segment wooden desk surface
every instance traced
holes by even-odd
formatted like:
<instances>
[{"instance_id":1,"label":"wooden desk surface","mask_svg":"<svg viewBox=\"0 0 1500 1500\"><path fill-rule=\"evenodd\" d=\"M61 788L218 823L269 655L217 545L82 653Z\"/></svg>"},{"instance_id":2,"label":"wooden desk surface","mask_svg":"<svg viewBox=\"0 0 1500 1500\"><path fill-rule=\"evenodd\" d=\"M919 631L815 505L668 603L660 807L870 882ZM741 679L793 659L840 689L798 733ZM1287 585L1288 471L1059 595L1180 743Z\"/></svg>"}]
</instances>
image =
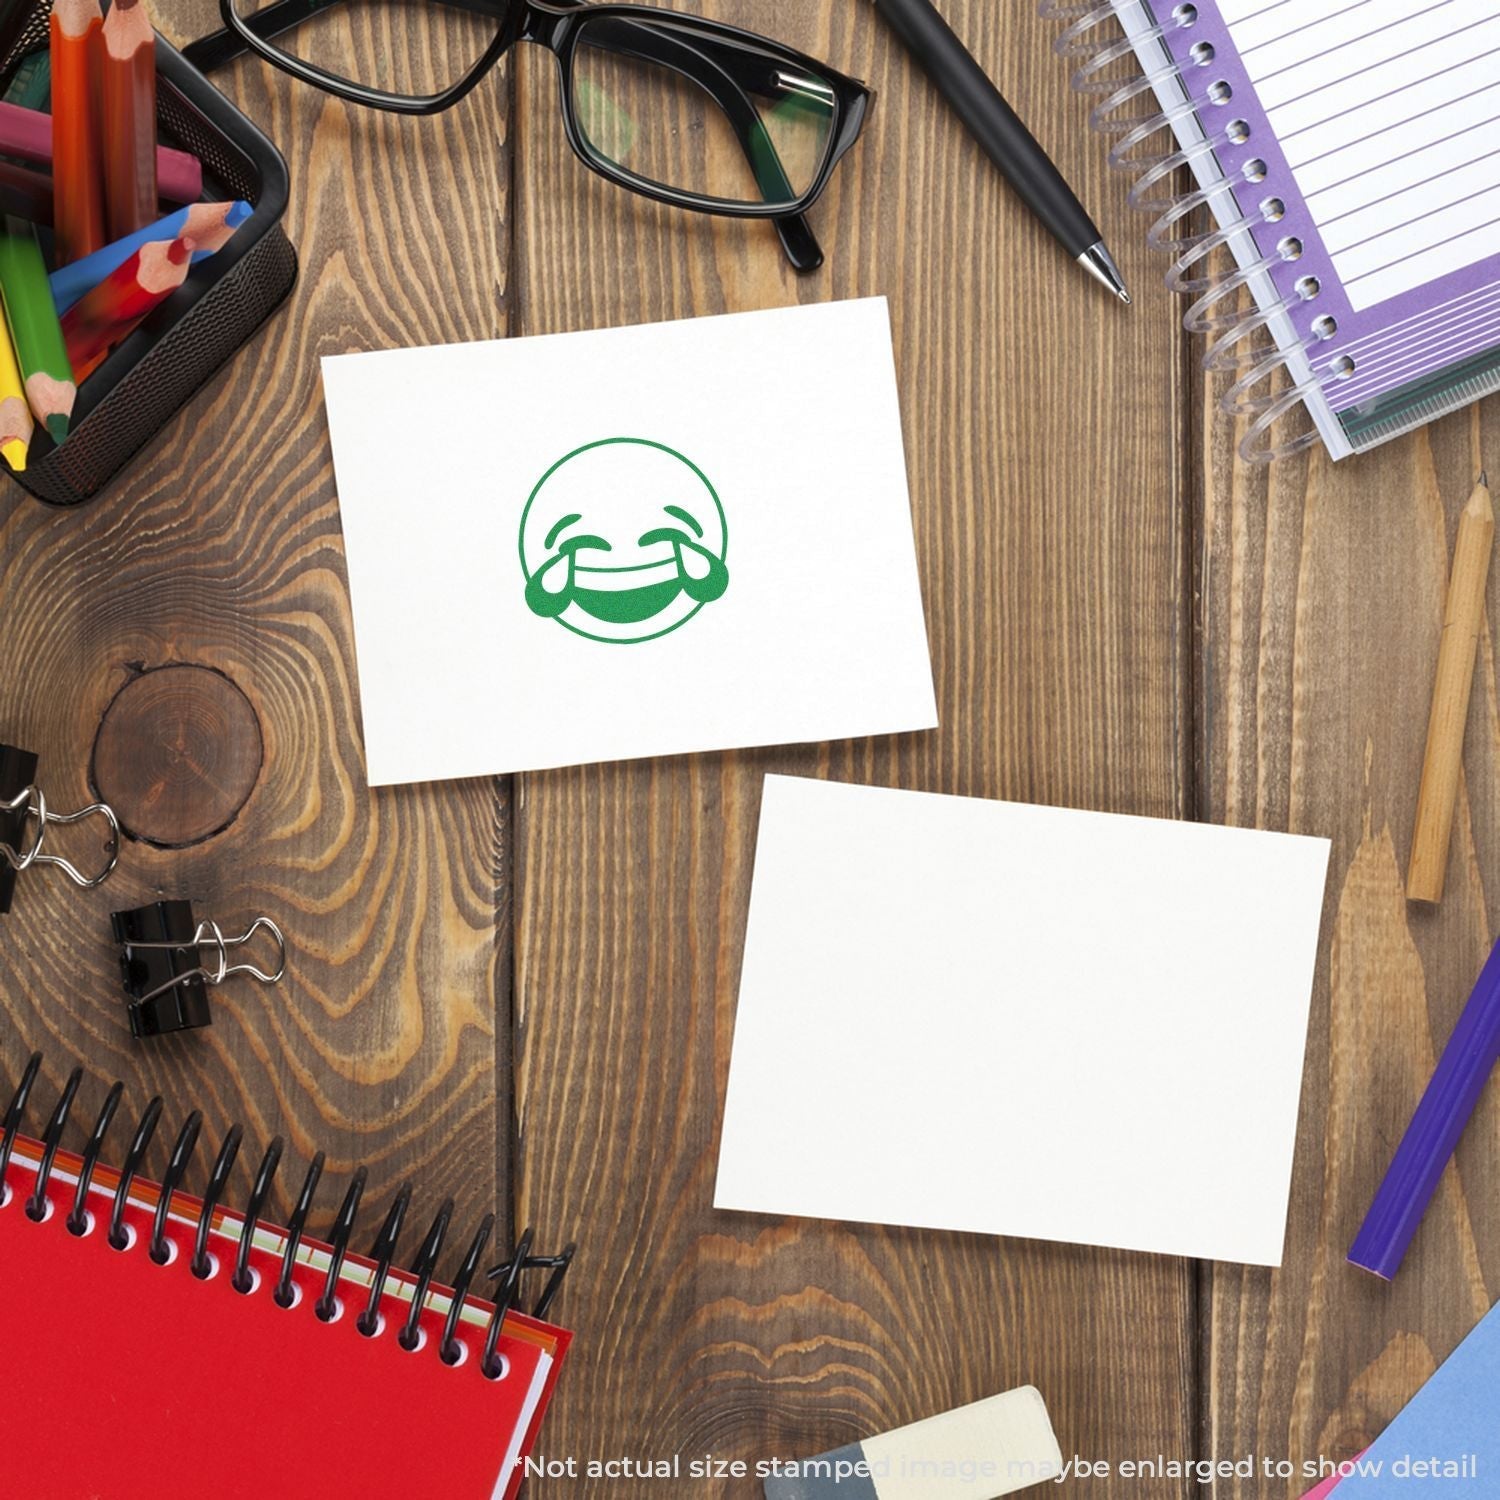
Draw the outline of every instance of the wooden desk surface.
<instances>
[{"instance_id":1,"label":"wooden desk surface","mask_svg":"<svg viewBox=\"0 0 1500 1500\"><path fill-rule=\"evenodd\" d=\"M276 1131L289 1141L278 1214L316 1147L330 1153L321 1224L358 1161L379 1185L360 1240L407 1177L425 1208L445 1195L584 1247L559 1315L582 1332L541 1445L549 1456L806 1455L1030 1380L1045 1392L1065 1450L1092 1458L1353 1455L1377 1433L1500 1291L1500 1095L1488 1095L1397 1285L1388 1289L1345 1268L1342 1254L1493 937L1487 891L1500 877L1500 709L1492 628L1483 637L1447 899L1437 911L1409 909L1402 895L1450 540L1483 453L1500 463L1500 402L1492 401L1344 467L1313 454L1265 472L1240 466L1155 257L1029 1L948 0L947 11L1097 213L1137 296L1122 310L1076 272L1016 202L863 3L716 0L713 14L781 36L870 81L880 93L867 133L814 216L829 263L806 281L788 272L769 229L698 220L633 199L587 175L564 145L549 58L526 48L458 109L424 122L358 112L244 61L221 83L286 152L295 183L288 225L304 267L292 302L102 502L57 514L7 488L0 505L0 730L39 752L53 800L85 799L90 769L113 778L137 831L110 886L88 895L35 875L0 932L1 1078L45 1048L44 1111L75 1059L88 1069L79 1112L90 1116L116 1075L136 1108L159 1090L171 1128L196 1103L211 1147L241 1118L252 1154ZM1326 834L1334 839L1285 1266L1280 1273L1046 1244L714 1213L711 1197L762 775L769 770ZM869 293L891 297L921 571L944 728L901 738L617 765L371 794L363 782L354 656L318 357L341 351L583 328ZM211 1031L135 1046L125 1032L106 913L162 894L187 894L224 922L270 912L293 944L284 985L222 989ZM533 1496L758 1495L754 1481L673 1485L538 1481ZM161 23L179 41L217 24L206 0L163 0ZM1221 1481L1219 1496L1300 1495L1301 1482ZM1145 1497L1204 1494L1192 1483L1162 1480L1125 1491ZM424 509L421 461L410 468L413 523Z\"/></svg>"}]
</instances>

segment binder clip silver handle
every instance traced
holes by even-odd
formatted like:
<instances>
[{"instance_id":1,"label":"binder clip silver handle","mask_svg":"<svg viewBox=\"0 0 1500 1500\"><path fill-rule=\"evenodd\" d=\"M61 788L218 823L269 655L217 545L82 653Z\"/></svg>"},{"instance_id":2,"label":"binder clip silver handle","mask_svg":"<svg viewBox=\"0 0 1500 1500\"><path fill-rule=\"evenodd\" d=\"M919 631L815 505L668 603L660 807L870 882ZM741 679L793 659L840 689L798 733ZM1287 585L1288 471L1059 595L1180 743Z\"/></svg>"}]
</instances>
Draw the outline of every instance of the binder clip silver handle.
<instances>
[{"instance_id":1,"label":"binder clip silver handle","mask_svg":"<svg viewBox=\"0 0 1500 1500\"><path fill-rule=\"evenodd\" d=\"M244 975L264 984L276 984L284 977L287 959L287 944L281 929L270 918L262 916L255 919L243 934L226 937L218 923L210 920L198 923L193 936L186 945L180 941L130 941L124 944L125 956L140 950L174 951L185 947L214 948L212 962L181 973L136 998L136 1004L143 1004L174 988L198 979L208 986L218 986L231 977ZM273 972L266 972L252 963L230 963L230 950L245 946L262 930L269 934L277 952L277 966Z\"/></svg>"},{"instance_id":2,"label":"binder clip silver handle","mask_svg":"<svg viewBox=\"0 0 1500 1500\"><path fill-rule=\"evenodd\" d=\"M0 813L11 815L21 813L25 821L36 825L28 847L19 851L8 843L0 842L0 855L17 875L34 866L49 866L58 868L79 887L87 890L99 886L116 869L120 848L120 826L112 808L100 801L70 813L55 813L48 808L45 795L39 788L32 785L7 801L0 801ZM109 833L105 864L94 875L84 875L69 859L43 851L51 827L72 825L94 816L102 817L108 825Z\"/></svg>"}]
</instances>

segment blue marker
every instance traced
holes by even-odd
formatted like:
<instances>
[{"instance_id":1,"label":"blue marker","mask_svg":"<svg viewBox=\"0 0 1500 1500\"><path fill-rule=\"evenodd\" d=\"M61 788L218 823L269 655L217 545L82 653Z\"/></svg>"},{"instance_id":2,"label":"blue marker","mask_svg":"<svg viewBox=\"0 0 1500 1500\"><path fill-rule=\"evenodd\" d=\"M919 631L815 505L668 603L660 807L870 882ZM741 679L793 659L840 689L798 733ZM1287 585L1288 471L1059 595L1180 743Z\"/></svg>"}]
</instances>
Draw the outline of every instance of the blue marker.
<instances>
[{"instance_id":1,"label":"blue marker","mask_svg":"<svg viewBox=\"0 0 1500 1500\"><path fill-rule=\"evenodd\" d=\"M59 317L147 243L174 240L184 234L191 234L204 248L195 250L192 259L195 264L213 254L252 212L252 205L242 200L226 204L193 204L178 210L156 222L52 273L49 281Z\"/></svg>"},{"instance_id":2,"label":"blue marker","mask_svg":"<svg viewBox=\"0 0 1500 1500\"><path fill-rule=\"evenodd\" d=\"M1347 1258L1353 1264L1386 1280L1393 1279L1500 1059L1500 946L1497 942L1456 1025Z\"/></svg>"}]
</instances>

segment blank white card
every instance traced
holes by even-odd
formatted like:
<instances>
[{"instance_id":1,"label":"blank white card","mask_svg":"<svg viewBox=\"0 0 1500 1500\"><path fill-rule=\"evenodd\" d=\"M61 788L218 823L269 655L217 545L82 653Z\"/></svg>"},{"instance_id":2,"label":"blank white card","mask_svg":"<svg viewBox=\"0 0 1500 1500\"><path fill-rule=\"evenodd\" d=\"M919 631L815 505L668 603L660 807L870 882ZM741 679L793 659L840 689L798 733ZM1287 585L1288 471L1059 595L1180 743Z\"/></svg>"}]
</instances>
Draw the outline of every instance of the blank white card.
<instances>
[{"instance_id":1,"label":"blank white card","mask_svg":"<svg viewBox=\"0 0 1500 1500\"><path fill-rule=\"evenodd\" d=\"M771 776L767 777L716 1189L718 1208L1001 1234L1268 1265L1281 1262L1309 1007L1329 846L1323 839Z\"/></svg>"}]
</instances>

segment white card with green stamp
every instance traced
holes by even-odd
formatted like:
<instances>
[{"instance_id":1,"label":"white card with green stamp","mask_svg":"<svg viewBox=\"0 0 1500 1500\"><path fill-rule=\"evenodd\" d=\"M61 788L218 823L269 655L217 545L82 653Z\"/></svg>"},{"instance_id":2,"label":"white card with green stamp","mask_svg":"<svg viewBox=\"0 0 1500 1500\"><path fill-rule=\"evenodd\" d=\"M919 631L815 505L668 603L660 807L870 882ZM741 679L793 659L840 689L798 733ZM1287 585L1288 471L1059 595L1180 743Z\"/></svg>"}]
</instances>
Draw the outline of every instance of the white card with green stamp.
<instances>
[{"instance_id":1,"label":"white card with green stamp","mask_svg":"<svg viewBox=\"0 0 1500 1500\"><path fill-rule=\"evenodd\" d=\"M624 328L324 358L323 373L352 602L369 783L385 785L741 747L835 740L934 728L937 718L914 540L888 311L883 297Z\"/></svg>"}]
</instances>

